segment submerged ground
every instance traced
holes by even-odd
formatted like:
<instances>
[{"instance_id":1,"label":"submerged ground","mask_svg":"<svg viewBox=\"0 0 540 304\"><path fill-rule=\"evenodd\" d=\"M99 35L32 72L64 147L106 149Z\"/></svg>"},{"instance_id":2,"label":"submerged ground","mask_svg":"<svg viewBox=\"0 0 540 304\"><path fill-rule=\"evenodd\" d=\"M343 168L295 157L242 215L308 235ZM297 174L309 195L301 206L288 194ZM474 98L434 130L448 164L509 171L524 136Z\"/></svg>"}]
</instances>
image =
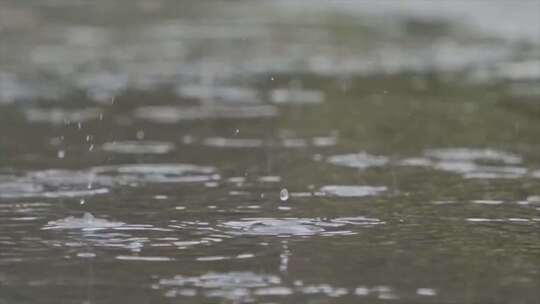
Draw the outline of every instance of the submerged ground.
<instances>
[{"instance_id":1,"label":"submerged ground","mask_svg":"<svg viewBox=\"0 0 540 304\"><path fill-rule=\"evenodd\" d=\"M538 1L412 2L408 4L355 2L293 1L260 2L244 1L205 3L142 1L0 1L0 303L537 303L540 293L540 26Z\"/></svg>"}]
</instances>

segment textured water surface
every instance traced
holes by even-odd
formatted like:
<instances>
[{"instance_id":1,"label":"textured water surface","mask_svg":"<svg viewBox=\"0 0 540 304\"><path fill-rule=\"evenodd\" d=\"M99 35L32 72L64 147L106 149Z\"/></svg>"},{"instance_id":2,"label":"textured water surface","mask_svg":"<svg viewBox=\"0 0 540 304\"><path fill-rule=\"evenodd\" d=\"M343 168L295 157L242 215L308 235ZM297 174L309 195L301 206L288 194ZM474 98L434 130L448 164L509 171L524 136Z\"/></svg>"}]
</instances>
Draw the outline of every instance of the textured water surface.
<instances>
[{"instance_id":1,"label":"textured water surface","mask_svg":"<svg viewBox=\"0 0 540 304\"><path fill-rule=\"evenodd\" d=\"M192 1L6 1L0 2L0 303L537 303L540 296L540 60L539 1L422 1L369 3L365 1L221 1L211 4Z\"/></svg>"}]
</instances>

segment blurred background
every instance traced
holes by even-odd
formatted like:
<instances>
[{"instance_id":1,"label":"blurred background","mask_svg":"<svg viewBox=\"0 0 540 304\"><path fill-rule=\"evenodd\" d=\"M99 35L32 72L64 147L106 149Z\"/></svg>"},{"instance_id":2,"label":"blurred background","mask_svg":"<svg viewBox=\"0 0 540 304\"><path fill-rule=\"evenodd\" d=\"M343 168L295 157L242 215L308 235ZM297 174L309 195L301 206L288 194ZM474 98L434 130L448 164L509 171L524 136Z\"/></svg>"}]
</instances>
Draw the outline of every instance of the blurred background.
<instances>
[{"instance_id":1,"label":"blurred background","mask_svg":"<svg viewBox=\"0 0 540 304\"><path fill-rule=\"evenodd\" d=\"M540 1L534 0L289 1L47 0L0 0L0 303L116 303L120 302L223 303L388 303L537 303L540 273Z\"/></svg>"}]
</instances>

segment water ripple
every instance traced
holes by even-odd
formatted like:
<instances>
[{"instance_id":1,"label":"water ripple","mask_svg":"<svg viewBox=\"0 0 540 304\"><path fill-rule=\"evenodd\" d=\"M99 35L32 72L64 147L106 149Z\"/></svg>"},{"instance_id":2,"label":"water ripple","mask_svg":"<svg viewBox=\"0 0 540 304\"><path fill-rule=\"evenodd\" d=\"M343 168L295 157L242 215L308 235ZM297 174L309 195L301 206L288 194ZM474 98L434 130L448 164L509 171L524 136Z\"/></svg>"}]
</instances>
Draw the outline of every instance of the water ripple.
<instances>
[{"instance_id":1,"label":"water ripple","mask_svg":"<svg viewBox=\"0 0 540 304\"><path fill-rule=\"evenodd\" d=\"M173 164L140 164L128 165L106 166L92 168L92 172L94 172L100 176L108 176L122 184L137 182L135 183L167 183L190 182L202 182L216 180L220 178L214 167L206 166L201 166L189 164Z\"/></svg>"},{"instance_id":2,"label":"water ripple","mask_svg":"<svg viewBox=\"0 0 540 304\"><path fill-rule=\"evenodd\" d=\"M329 196L344 197L357 197L374 196L378 195L387 190L387 187L383 186L370 186L364 185L360 186L354 185L328 185L320 188L320 192L324 194Z\"/></svg>"},{"instance_id":3,"label":"water ripple","mask_svg":"<svg viewBox=\"0 0 540 304\"><path fill-rule=\"evenodd\" d=\"M324 102L324 93L320 91L316 90L310 90L294 88L282 88L271 90L269 94L271 102L278 104L300 104L318 104Z\"/></svg>"},{"instance_id":4,"label":"water ripple","mask_svg":"<svg viewBox=\"0 0 540 304\"><path fill-rule=\"evenodd\" d=\"M337 155L328 157L327 160L329 163L340 166L351 167L355 168L364 169L372 167L378 167L386 165L389 161L388 157L381 156L376 156L361 152L362 153Z\"/></svg>"},{"instance_id":5,"label":"water ripple","mask_svg":"<svg viewBox=\"0 0 540 304\"><path fill-rule=\"evenodd\" d=\"M96 195L109 193L112 187L118 186L151 183L196 183L220 180L220 177L216 168L208 166L201 166L189 164L136 164L132 165L117 165L93 167L87 170L66 170L54 169L28 172L20 176L16 175L0 175L0 198L25 198L40 197L47 198L78 197Z\"/></svg>"},{"instance_id":6,"label":"water ripple","mask_svg":"<svg viewBox=\"0 0 540 304\"><path fill-rule=\"evenodd\" d=\"M459 148L449 148L445 149L433 149L425 151L425 155L430 157L435 158L446 161L490 161L501 162L505 164L519 164L523 161L520 156L512 153L500 151L489 149L481 149Z\"/></svg>"},{"instance_id":7,"label":"water ripple","mask_svg":"<svg viewBox=\"0 0 540 304\"><path fill-rule=\"evenodd\" d=\"M87 212L83 216L79 218L71 216L64 219L53 221L48 222L41 230L52 230L75 229L79 229L87 231L93 231L106 229L110 228L121 227L126 223L109 221L104 219L100 219L95 217L91 214Z\"/></svg>"},{"instance_id":8,"label":"water ripple","mask_svg":"<svg viewBox=\"0 0 540 304\"><path fill-rule=\"evenodd\" d=\"M91 108L71 110L59 108L50 108L44 109L34 108L30 108L24 112L28 121L35 123L48 123L57 125L66 124L70 123L75 122L79 123L84 122L91 120L95 120L99 118L102 112L99 108Z\"/></svg>"},{"instance_id":9,"label":"water ripple","mask_svg":"<svg viewBox=\"0 0 540 304\"><path fill-rule=\"evenodd\" d=\"M259 102L259 95L257 91L251 88L224 86L216 86L218 85L211 86L190 84L192 85L183 85L178 87L176 91L179 96L186 98L197 99L208 102L208 101L217 102L215 101L246 103L255 103Z\"/></svg>"},{"instance_id":10,"label":"water ripple","mask_svg":"<svg viewBox=\"0 0 540 304\"><path fill-rule=\"evenodd\" d=\"M384 224L384 222L378 219L362 217L348 217L344 218L338 218L327 220L323 219L301 218L246 218L236 221L229 221L218 225L226 230L225 231L234 235L256 235L279 236L302 236L325 235L348 235L352 233L350 230L344 230L340 228L352 225L369 226Z\"/></svg>"},{"instance_id":11,"label":"water ripple","mask_svg":"<svg viewBox=\"0 0 540 304\"><path fill-rule=\"evenodd\" d=\"M245 298L251 296L251 290L256 288L271 287L276 287L281 285L281 278L275 275L259 274L251 272L242 272L214 273L210 272L199 276L186 276L178 275L168 279L160 279L156 288L161 289L169 289L164 295L171 297L186 295L183 291L187 288L206 289L205 295L209 297L218 297L232 300ZM189 295L194 295L198 292L196 290Z\"/></svg>"},{"instance_id":12,"label":"water ripple","mask_svg":"<svg viewBox=\"0 0 540 304\"><path fill-rule=\"evenodd\" d=\"M191 107L148 106L135 109L134 116L141 119L156 123L167 123L172 124L187 121L206 119L242 119L265 118L270 118L277 115L277 110L274 106L266 105L240 106L228 106L220 105L210 106Z\"/></svg>"},{"instance_id":13,"label":"water ripple","mask_svg":"<svg viewBox=\"0 0 540 304\"><path fill-rule=\"evenodd\" d=\"M107 142L102 145L102 150L110 152L125 154L165 154L170 152L175 149L174 144L168 142L146 141L117 141L113 142Z\"/></svg>"}]
</instances>

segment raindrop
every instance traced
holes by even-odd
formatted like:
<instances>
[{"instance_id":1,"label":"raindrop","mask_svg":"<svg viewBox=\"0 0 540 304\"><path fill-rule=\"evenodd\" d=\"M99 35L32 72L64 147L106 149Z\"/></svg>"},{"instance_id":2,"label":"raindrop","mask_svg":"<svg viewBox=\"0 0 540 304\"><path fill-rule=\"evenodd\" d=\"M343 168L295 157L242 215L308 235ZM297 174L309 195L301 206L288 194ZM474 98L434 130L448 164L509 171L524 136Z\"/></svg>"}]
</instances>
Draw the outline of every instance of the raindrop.
<instances>
[{"instance_id":1,"label":"raindrop","mask_svg":"<svg viewBox=\"0 0 540 304\"><path fill-rule=\"evenodd\" d=\"M65 151L63 150L58 150L57 153L57 158L62 159L65 157Z\"/></svg>"},{"instance_id":2,"label":"raindrop","mask_svg":"<svg viewBox=\"0 0 540 304\"><path fill-rule=\"evenodd\" d=\"M143 130L139 130L138 132L137 130L136 137L139 140L143 140L145 136L145 132Z\"/></svg>"},{"instance_id":3,"label":"raindrop","mask_svg":"<svg viewBox=\"0 0 540 304\"><path fill-rule=\"evenodd\" d=\"M280 192L280 199L283 203L284 202L288 201L289 197L289 193L287 189L285 188L283 188Z\"/></svg>"}]
</instances>

